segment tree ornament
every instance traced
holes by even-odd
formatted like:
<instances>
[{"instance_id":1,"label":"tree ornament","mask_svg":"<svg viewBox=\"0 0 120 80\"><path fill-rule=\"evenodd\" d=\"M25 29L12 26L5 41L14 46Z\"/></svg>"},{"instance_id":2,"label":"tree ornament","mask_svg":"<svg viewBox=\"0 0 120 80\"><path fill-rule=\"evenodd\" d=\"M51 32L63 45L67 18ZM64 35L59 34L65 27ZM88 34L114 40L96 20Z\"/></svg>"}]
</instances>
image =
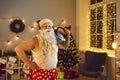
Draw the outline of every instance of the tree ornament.
<instances>
[{"instance_id":1,"label":"tree ornament","mask_svg":"<svg viewBox=\"0 0 120 80\"><path fill-rule=\"evenodd\" d=\"M71 24L70 26L66 26L65 28L69 30L71 30Z\"/></svg>"}]
</instances>

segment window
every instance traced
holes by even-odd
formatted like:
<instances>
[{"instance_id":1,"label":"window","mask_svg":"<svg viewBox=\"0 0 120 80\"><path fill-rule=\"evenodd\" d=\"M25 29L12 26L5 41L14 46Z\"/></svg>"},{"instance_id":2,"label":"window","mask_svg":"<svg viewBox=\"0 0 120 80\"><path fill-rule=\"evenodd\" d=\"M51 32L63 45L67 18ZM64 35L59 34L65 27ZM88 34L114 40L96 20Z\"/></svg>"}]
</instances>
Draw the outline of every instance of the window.
<instances>
[{"instance_id":1,"label":"window","mask_svg":"<svg viewBox=\"0 0 120 80\"><path fill-rule=\"evenodd\" d=\"M112 49L112 42L114 42L115 38L115 34L114 34L116 31L116 3L112 3L110 4L109 4L106 6L107 16L106 20L107 22L106 21L107 25L106 23L107 29L107 49Z\"/></svg>"},{"instance_id":2,"label":"window","mask_svg":"<svg viewBox=\"0 0 120 80\"><path fill-rule=\"evenodd\" d=\"M110 4L106 3L103 3L101 1L103 0L99 0L96 2L101 2L102 3L96 3L100 5L98 5L94 4L90 5L90 27L89 25L90 29L90 47L98 48L103 49L103 48L110 49L111 51L112 47L112 42L114 42L115 38L115 34L114 34L116 31L116 5L115 1L114 3L108 3ZM91 4L92 3L93 3L92 1L97 1L95 0L91 0Z\"/></svg>"},{"instance_id":3,"label":"window","mask_svg":"<svg viewBox=\"0 0 120 80\"><path fill-rule=\"evenodd\" d=\"M90 45L91 47L102 48L103 46L102 42L103 44L103 7L101 6L90 10L90 15L91 13L90 18L90 35L91 43L93 44Z\"/></svg>"},{"instance_id":4,"label":"window","mask_svg":"<svg viewBox=\"0 0 120 80\"><path fill-rule=\"evenodd\" d=\"M91 4L93 4L98 3L104 1L102 0L91 0L90 3Z\"/></svg>"}]
</instances>

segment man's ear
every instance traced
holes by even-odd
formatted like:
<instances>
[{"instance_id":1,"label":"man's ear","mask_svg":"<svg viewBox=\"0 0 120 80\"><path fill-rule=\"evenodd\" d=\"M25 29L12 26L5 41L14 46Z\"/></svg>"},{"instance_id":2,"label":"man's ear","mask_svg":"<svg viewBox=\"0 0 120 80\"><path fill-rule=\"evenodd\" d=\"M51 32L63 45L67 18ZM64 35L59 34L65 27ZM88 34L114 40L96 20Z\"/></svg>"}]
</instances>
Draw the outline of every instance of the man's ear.
<instances>
[{"instance_id":1,"label":"man's ear","mask_svg":"<svg viewBox=\"0 0 120 80\"><path fill-rule=\"evenodd\" d=\"M57 27L56 26L52 26L53 29L57 29Z\"/></svg>"},{"instance_id":2,"label":"man's ear","mask_svg":"<svg viewBox=\"0 0 120 80\"><path fill-rule=\"evenodd\" d=\"M42 20L37 20L37 23L40 31L41 28L39 24L39 22Z\"/></svg>"}]
</instances>

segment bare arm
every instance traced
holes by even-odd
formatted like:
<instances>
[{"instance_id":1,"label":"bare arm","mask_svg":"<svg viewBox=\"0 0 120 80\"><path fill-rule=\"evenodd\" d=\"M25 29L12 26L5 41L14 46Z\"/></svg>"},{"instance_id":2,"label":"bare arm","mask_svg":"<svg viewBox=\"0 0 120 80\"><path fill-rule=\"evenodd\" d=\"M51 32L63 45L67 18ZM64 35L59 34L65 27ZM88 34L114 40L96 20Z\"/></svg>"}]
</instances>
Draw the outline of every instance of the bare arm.
<instances>
[{"instance_id":1,"label":"bare arm","mask_svg":"<svg viewBox=\"0 0 120 80\"><path fill-rule=\"evenodd\" d=\"M35 48L35 38L33 38L29 40L22 43L17 46L16 46L15 50L17 55L23 62L29 66L34 69L36 69L38 66L30 61L25 53L25 51L31 50Z\"/></svg>"}]
</instances>

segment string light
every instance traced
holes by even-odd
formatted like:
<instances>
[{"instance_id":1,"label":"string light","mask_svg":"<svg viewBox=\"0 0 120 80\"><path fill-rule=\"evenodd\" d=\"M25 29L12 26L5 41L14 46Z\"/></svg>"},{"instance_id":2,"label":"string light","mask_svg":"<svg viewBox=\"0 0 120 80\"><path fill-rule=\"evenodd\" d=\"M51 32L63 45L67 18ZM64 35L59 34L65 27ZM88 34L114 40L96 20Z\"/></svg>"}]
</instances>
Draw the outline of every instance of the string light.
<instances>
[{"instance_id":1,"label":"string light","mask_svg":"<svg viewBox=\"0 0 120 80\"><path fill-rule=\"evenodd\" d=\"M96 42L91 43L91 35L87 37L88 43L87 47L88 45L88 47L86 48L92 51L101 52L105 52L105 51L109 53L110 56L114 56L114 51L112 47L112 46L113 40L117 40L115 38L115 36L112 41L112 37L115 35L113 33L112 36L108 36L111 35L111 32L108 33L108 31L111 29L107 27L109 26L107 25L110 25L110 22L107 21L107 19L111 20L109 19L114 19L115 21L116 17L112 18L110 18L110 15L106 14L109 12L107 10L116 10L112 8L109 8L107 9L107 5L112 4L109 2L110 3L106 2L102 2L104 3L99 3L102 4L103 8L103 21L102 19L103 23L103 31L104 29L102 36L103 34L103 48L97 48L92 46L91 48L91 44L95 45L93 44ZM91 8L93 10L98 7L100 6L97 5L90 5L90 9L88 15L89 15L88 22L89 23L88 26L89 30L91 29L91 18L90 13L91 15L90 11L91 13ZM111 3L115 5L114 6L110 6L110 7L114 7L115 9L116 5L116 1L115 1ZM109 13L111 13L111 16L112 14L116 16L116 13L113 11ZM91 32L92 31L88 31L89 34L91 34ZM108 48L109 46L109 50ZM93 37L92 38L93 40Z\"/></svg>"},{"instance_id":2,"label":"string light","mask_svg":"<svg viewBox=\"0 0 120 80\"><path fill-rule=\"evenodd\" d=\"M96 32L92 34L94 35L89 36L91 37L89 43L90 41L90 46L95 49L95 47L97 51L99 49L96 47L104 46L100 49L103 50L107 49L111 50L110 49L112 50L112 42L115 40L114 37L111 36L114 34L111 34L114 29L111 28L112 18L114 21L113 20L113 25L114 27L116 23L115 22L115 18L116 20L115 16L111 16L114 15L116 15L115 10L116 9L112 9L116 7L116 6L115 4L117 3L111 3L109 4L103 4L103 6L101 5L96 6L96 5L91 7L90 5L91 9L90 7L91 14L89 14L90 16L89 21L90 19L89 23L90 23L89 27L90 25L89 29L90 27L90 35L92 31L94 31ZM97 32L102 30L105 30L102 32L102 36L94 36L99 33ZM102 25L103 27L100 26L99 28L98 22L101 21L102 21ZM103 10L102 12L102 8L99 7L103 7ZM103 21L101 17L102 17L103 14ZM95 22L96 22L95 24L91 24ZM101 45L101 41L102 43L104 45ZM97 19L100 18L100 20ZM99 29L100 28L102 29Z\"/></svg>"},{"instance_id":3,"label":"string light","mask_svg":"<svg viewBox=\"0 0 120 80\"><path fill-rule=\"evenodd\" d=\"M10 22L14 21L12 20L21 19L23 23L25 23L25 25L29 26L33 31L35 29L30 27L32 26L26 23L24 22L26 21L22 19L18 16L13 16L11 17L0 17L0 21L5 20L9 20ZM8 42L6 43L10 45L11 43L11 39L8 40L4 42ZM16 36L13 36L16 40L20 38L18 35L14 35ZM18 27L17 24L16 27ZM22 40L23 40L23 39L22 38Z\"/></svg>"},{"instance_id":4,"label":"string light","mask_svg":"<svg viewBox=\"0 0 120 80\"><path fill-rule=\"evenodd\" d=\"M8 39L7 44L9 44L10 46L11 43Z\"/></svg>"},{"instance_id":5,"label":"string light","mask_svg":"<svg viewBox=\"0 0 120 80\"><path fill-rule=\"evenodd\" d=\"M62 23L63 24L67 23L66 22L63 18Z\"/></svg>"},{"instance_id":6,"label":"string light","mask_svg":"<svg viewBox=\"0 0 120 80\"><path fill-rule=\"evenodd\" d=\"M31 27L31 30L34 30L34 27Z\"/></svg>"},{"instance_id":7,"label":"string light","mask_svg":"<svg viewBox=\"0 0 120 80\"><path fill-rule=\"evenodd\" d=\"M8 20L13 21L13 19L11 18Z\"/></svg>"},{"instance_id":8,"label":"string light","mask_svg":"<svg viewBox=\"0 0 120 80\"><path fill-rule=\"evenodd\" d=\"M20 38L19 37L17 34L16 39L16 40Z\"/></svg>"},{"instance_id":9,"label":"string light","mask_svg":"<svg viewBox=\"0 0 120 80\"><path fill-rule=\"evenodd\" d=\"M28 24L25 22L26 21L22 19L18 16L14 16L12 17L0 17L0 20L2 20L6 19L10 21L16 20L17 19L21 19L23 23L24 23L32 29L30 30L35 30L35 28L34 27L30 27L32 26ZM17 34L16 36L13 37L16 39L16 40L20 38ZM11 39L9 39L8 41L7 39L7 44L11 44L11 40L10 42ZM63 18L62 23L63 24L67 23L66 22ZM20 28L17 26L16 26L16 27ZM23 40L23 39L22 38L22 40ZM5 42L6 42L6 41L5 40Z\"/></svg>"}]
</instances>

